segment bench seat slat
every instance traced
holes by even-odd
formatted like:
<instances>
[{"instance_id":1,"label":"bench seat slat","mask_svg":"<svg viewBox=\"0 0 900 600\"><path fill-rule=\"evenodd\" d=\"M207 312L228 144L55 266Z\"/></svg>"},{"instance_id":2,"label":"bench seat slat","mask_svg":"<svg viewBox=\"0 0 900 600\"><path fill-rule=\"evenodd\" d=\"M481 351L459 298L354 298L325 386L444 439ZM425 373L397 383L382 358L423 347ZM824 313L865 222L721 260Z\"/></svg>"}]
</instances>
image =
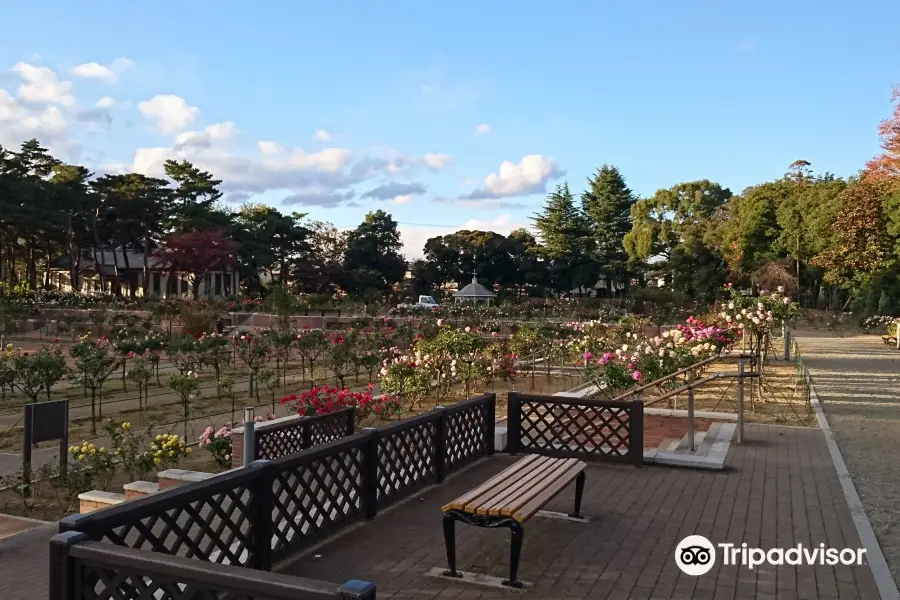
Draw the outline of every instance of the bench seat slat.
<instances>
[{"instance_id":1,"label":"bench seat slat","mask_svg":"<svg viewBox=\"0 0 900 600\"><path fill-rule=\"evenodd\" d=\"M516 510L528 502L536 495L540 494L543 489L554 484L561 475L577 463L577 459L568 459L562 460L558 459L550 463L550 468L537 477L533 478L524 484L510 489L501 497L493 502L490 507L483 507L484 511L479 510L479 514L513 516Z\"/></svg>"},{"instance_id":2,"label":"bench seat slat","mask_svg":"<svg viewBox=\"0 0 900 600\"><path fill-rule=\"evenodd\" d=\"M585 464L582 462L571 467L565 472L560 475L555 482L533 497L530 501L511 513L502 513L506 516L510 516L520 523L525 521L530 518L547 503L557 495L571 483L574 478L585 469Z\"/></svg>"},{"instance_id":3,"label":"bench seat slat","mask_svg":"<svg viewBox=\"0 0 900 600\"><path fill-rule=\"evenodd\" d=\"M519 476L511 466L510 470L514 473L514 477L506 481L504 485L497 487L480 497L474 502L467 504L465 511L475 514L489 515L489 507L502 502L504 498L511 494L525 489L554 468L554 461L543 456L541 461L526 476Z\"/></svg>"},{"instance_id":4,"label":"bench seat slat","mask_svg":"<svg viewBox=\"0 0 900 600\"><path fill-rule=\"evenodd\" d=\"M516 479L529 473L544 462L544 457L537 455L530 455L530 456L506 469L476 488L457 498L442 507L443 512L451 510L464 510L467 504L473 503L477 499L486 494L490 494L498 488L505 487L503 484L508 480Z\"/></svg>"}]
</instances>

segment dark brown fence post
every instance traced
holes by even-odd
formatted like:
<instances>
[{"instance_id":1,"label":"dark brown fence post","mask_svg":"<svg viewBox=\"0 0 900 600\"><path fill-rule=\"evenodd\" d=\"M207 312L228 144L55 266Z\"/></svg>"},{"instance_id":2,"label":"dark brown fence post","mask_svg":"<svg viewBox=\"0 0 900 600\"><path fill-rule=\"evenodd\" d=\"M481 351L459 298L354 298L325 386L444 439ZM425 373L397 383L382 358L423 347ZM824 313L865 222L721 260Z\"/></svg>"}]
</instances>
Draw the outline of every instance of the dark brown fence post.
<instances>
[{"instance_id":1,"label":"dark brown fence post","mask_svg":"<svg viewBox=\"0 0 900 600\"><path fill-rule=\"evenodd\" d=\"M506 451L511 454L515 454L521 451L521 403L519 393L514 391L508 392L507 439L507 447Z\"/></svg>"},{"instance_id":2,"label":"dark brown fence post","mask_svg":"<svg viewBox=\"0 0 900 600\"><path fill-rule=\"evenodd\" d=\"M495 450L496 395L494 392L486 393L487 398L486 407L485 447L485 454L489 456L493 455Z\"/></svg>"},{"instance_id":3,"label":"dark brown fence post","mask_svg":"<svg viewBox=\"0 0 900 600\"><path fill-rule=\"evenodd\" d=\"M350 407L347 415L346 436L350 436L354 434L355 430L356 407Z\"/></svg>"},{"instance_id":4,"label":"dark brown fence post","mask_svg":"<svg viewBox=\"0 0 900 600\"><path fill-rule=\"evenodd\" d=\"M82 591L80 583L76 580L78 572L74 567L70 552L71 546L80 542L88 541L88 535L75 531L69 531L55 535L50 540L49 598L49 600L75 600L79 598L78 594Z\"/></svg>"},{"instance_id":5,"label":"dark brown fence post","mask_svg":"<svg viewBox=\"0 0 900 600\"><path fill-rule=\"evenodd\" d=\"M313 446L312 435L312 427L310 423L310 417L304 417L301 424L301 446L303 450L308 449Z\"/></svg>"},{"instance_id":6,"label":"dark brown fence post","mask_svg":"<svg viewBox=\"0 0 900 600\"><path fill-rule=\"evenodd\" d=\"M252 505L251 518L253 533L252 554L249 558L248 563L258 570L271 571L272 564L273 513L273 479L267 466L270 461L266 460L256 460L248 466L257 470L257 475L251 485Z\"/></svg>"},{"instance_id":7,"label":"dark brown fence post","mask_svg":"<svg viewBox=\"0 0 900 600\"><path fill-rule=\"evenodd\" d=\"M436 413L435 434L435 441L434 445L435 451L434 462L436 483L442 483L446 477L447 457L447 442L448 432L446 408L438 406L432 410Z\"/></svg>"},{"instance_id":8,"label":"dark brown fence post","mask_svg":"<svg viewBox=\"0 0 900 600\"><path fill-rule=\"evenodd\" d=\"M643 402L640 400L634 400L630 409L629 422L630 426L629 437L629 453L632 461L637 466L642 466L643 462L643 443L644 423Z\"/></svg>"},{"instance_id":9,"label":"dark brown fence post","mask_svg":"<svg viewBox=\"0 0 900 600\"><path fill-rule=\"evenodd\" d=\"M365 433L369 436L363 447L362 468L363 508L366 519L373 519L377 513L379 473L378 462L379 440L378 429L371 427L362 428L361 433Z\"/></svg>"}]
</instances>

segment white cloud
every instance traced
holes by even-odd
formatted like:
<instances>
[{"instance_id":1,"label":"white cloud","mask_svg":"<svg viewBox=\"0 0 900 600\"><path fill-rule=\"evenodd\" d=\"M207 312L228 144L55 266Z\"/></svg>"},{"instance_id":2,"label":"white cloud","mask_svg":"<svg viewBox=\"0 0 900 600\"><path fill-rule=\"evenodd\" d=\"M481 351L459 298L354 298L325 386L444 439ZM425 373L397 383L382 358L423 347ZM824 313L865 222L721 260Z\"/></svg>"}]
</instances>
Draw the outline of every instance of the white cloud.
<instances>
[{"instance_id":1,"label":"white cloud","mask_svg":"<svg viewBox=\"0 0 900 600\"><path fill-rule=\"evenodd\" d=\"M118 82L118 76L134 66L134 62L126 58L115 58L108 66L95 62L84 63L77 66L73 69L72 74L76 77L99 80L110 84Z\"/></svg>"},{"instance_id":2,"label":"white cloud","mask_svg":"<svg viewBox=\"0 0 900 600\"><path fill-rule=\"evenodd\" d=\"M416 182L405 183L401 182L388 182L366 192L361 195L361 199L391 200L395 201L399 196L414 196L424 194L427 190L426 186L420 183Z\"/></svg>"},{"instance_id":3,"label":"white cloud","mask_svg":"<svg viewBox=\"0 0 900 600\"><path fill-rule=\"evenodd\" d=\"M188 105L184 99L175 95L156 95L152 99L140 102L137 109L145 119L152 122L163 134L170 134L182 131L196 119L200 110L195 106Z\"/></svg>"},{"instance_id":4,"label":"white cloud","mask_svg":"<svg viewBox=\"0 0 900 600\"><path fill-rule=\"evenodd\" d=\"M314 133L314 139L321 141L327 142L332 139L332 135L327 131L323 129L317 129Z\"/></svg>"},{"instance_id":5,"label":"white cloud","mask_svg":"<svg viewBox=\"0 0 900 600\"><path fill-rule=\"evenodd\" d=\"M406 195L399 195L394 198L391 202L392 204L396 204L400 205L407 204L411 202L415 199L415 196L408 194Z\"/></svg>"},{"instance_id":6,"label":"white cloud","mask_svg":"<svg viewBox=\"0 0 900 600\"><path fill-rule=\"evenodd\" d=\"M458 226L448 227L429 227L406 225L398 225L403 245L403 254L409 259L423 258L423 248L426 241L433 237L445 235L462 230L472 230L493 231L502 235L507 235L516 228L529 228L528 223L518 222L509 214L502 214L495 218L487 220L471 219Z\"/></svg>"},{"instance_id":7,"label":"white cloud","mask_svg":"<svg viewBox=\"0 0 900 600\"><path fill-rule=\"evenodd\" d=\"M238 130L233 122L228 121L220 123L214 124L207 126L203 131L189 131L178 134L175 138L175 148L183 148L191 146L198 148L207 148L216 143L229 141L233 139L237 136Z\"/></svg>"},{"instance_id":8,"label":"white cloud","mask_svg":"<svg viewBox=\"0 0 900 600\"><path fill-rule=\"evenodd\" d=\"M68 127L65 117L57 106L47 105L40 109L32 109L21 104L5 90L0 89L0 145L8 147L14 147L31 138L36 138L47 146L58 147L64 142Z\"/></svg>"},{"instance_id":9,"label":"white cloud","mask_svg":"<svg viewBox=\"0 0 900 600\"><path fill-rule=\"evenodd\" d=\"M490 133L491 129L489 125L487 124L480 124L475 128L475 133L479 135L485 135Z\"/></svg>"},{"instance_id":10,"label":"white cloud","mask_svg":"<svg viewBox=\"0 0 900 600\"><path fill-rule=\"evenodd\" d=\"M454 163L454 160L452 156L448 154L435 154L429 153L424 155L423 159L428 168L435 170L440 170L446 168Z\"/></svg>"},{"instance_id":11,"label":"white cloud","mask_svg":"<svg viewBox=\"0 0 900 600\"><path fill-rule=\"evenodd\" d=\"M262 155L273 155L278 154L284 152L285 148L279 144L275 142L269 141L259 141L257 144L258 149Z\"/></svg>"},{"instance_id":12,"label":"white cloud","mask_svg":"<svg viewBox=\"0 0 900 600\"><path fill-rule=\"evenodd\" d=\"M96 62L91 62L79 65L74 69L72 74L77 77L89 79L96 79L111 83L117 82L117 74L109 68Z\"/></svg>"},{"instance_id":13,"label":"white cloud","mask_svg":"<svg viewBox=\"0 0 900 600\"><path fill-rule=\"evenodd\" d=\"M67 107L75 105L75 98L71 92L71 83L59 81L54 71L46 67L40 67L21 62L14 65L13 70L25 81L18 87L18 96L25 101L34 103L49 104L56 104Z\"/></svg>"},{"instance_id":14,"label":"white cloud","mask_svg":"<svg viewBox=\"0 0 900 600\"><path fill-rule=\"evenodd\" d=\"M501 164L498 172L487 176L481 188L475 190L460 200L470 200L495 199L499 198L538 193L543 193L546 189L546 184L549 180L559 177L562 173L553 159L537 154L523 156L518 165L506 160Z\"/></svg>"},{"instance_id":15,"label":"white cloud","mask_svg":"<svg viewBox=\"0 0 900 600\"><path fill-rule=\"evenodd\" d=\"M112 97L108 96L104 96L97 101L95 105L98 108L111 108L116 105L116 101Z\"/></svg>"}]
</instances>

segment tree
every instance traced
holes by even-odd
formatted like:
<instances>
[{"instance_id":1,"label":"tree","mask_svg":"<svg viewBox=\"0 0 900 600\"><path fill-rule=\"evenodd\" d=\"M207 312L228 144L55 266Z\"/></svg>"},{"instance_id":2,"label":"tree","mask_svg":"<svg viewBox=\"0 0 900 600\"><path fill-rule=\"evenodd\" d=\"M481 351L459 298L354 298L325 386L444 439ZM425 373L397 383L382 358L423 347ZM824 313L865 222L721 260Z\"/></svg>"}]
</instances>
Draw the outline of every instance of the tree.
<instances>
[{"instance_id":1,"label":"tree","mask_svg":"<svg viewBox=\"0 0 900 600\"><path fill-rule=\"evenodd\" d=\"M91 187L100 198L100 212L104 217L104 229L113 245L121 249L124 267L130 272L131 266L128 250L140 250L143 255L141 286L145 293L150 287L149 257L163 231L163 222L171 212L173 193L165 180L136 173L122 175L105 175L92 182ZM129 281L130 296L135 297L137 281Z\"/></svg>"},{"instance_id":2,"label":"tree","mask_svg":"<svg viewBox=\"0 0 900 600\"><path fill-rule=\"evenodd\" d=\"M702 269L708 275L724 268L724 262L716 250L717 225L732 220L734 211L724 208L732 196L731 191L707 179L679 184L671 188L658 190L651 198L638 200L632 207L632 230L623 238L623 245L632 262L658 261L670 282L691 280L695 294L702 291L702 296L708 297L712 290L699 288L699 281L716 282L716 277L705 276L700 279L695 278L693 271Z\"/></svg>"},{"instance_id":3,"label":"tree","mask_svg":"<svg viewBox=\"0 0 900 600\"><path fill-rule=\"evenodd\" d=\"M459 284L469 281L474 273L487 285L497 283L503 286L514 285L520 281L511 252L512 245L505 236L491 231L461 230L453 233L428 239L424 247L426 259L441 284L451 282Z\"/></svg>"},{"instance_id":4,"label":"tree","mask_svg":"<svg viewBox=\"0 0 900 600\"><path fill-rule=\"evenodd\" d=\"M608 280L617 280L623 283L627 282L626 270L627 256L623 244L623 238L632 228L631 208L637 199L627 185L624 178L615 166L603 164L588 181L588 187L581 195L582 211L588 219L593 242L594 258L606 275Z\"/></svg>"},{"instance_id":5,"label":"tree","mask_svg":"<svg viewBox=\"0 0 900 600\"><path fill-rule=\"evenodd\" d=\"M184 272L189 274L189 280L194 298L199 298L199 285L212 270L237 264L237 246L220 231L208 231L206 232L189 232L171 235L165 238L160 249L153 256L159 265L171 272Z\"/></svg>"},{"instance_id":6,"label":"tree","mask_svg":"<svg viewBox=\"0 0 900 600\"><path fill-rule=\"evenodd\" d=\"M575 204L574 198L566 182L558 185L548 196L543 211L532 218L542 243L541 254L549 264L552 285L558 290L568 291L573 288L580 288L593 285L596 281L595 265L590 261L588 251L591 244L589 226L584 216Z\"/></svg>"},{"instance_id":7,"label":"tree","mask_svg":"<svg viewBox=\"0 0 900 600\"><path fill-rule=\"evenodd\" d=\"M223 229L228 224L222 222L221 214L214 210L214 204L223 196L218 188L223 181L214 178L209 172L200 170L187 160L177 161L169 159L164 162L164 170L167 176L175 182L177 186L174 192L175 202L171 214L169 230L178 232Z\"/></svg>"},{"instance_id":8,"label":"tree","mask_svg":"<svg viewBox=\"0 0 900 600\"><path fill-rule=\"evenodd\" d=\"M400 253L402 246L396 221L388 214L381 209L367 214L363 223L348 234L344 262L347 278L346 287L349 292L366 294L372 292L380 293L389 292L395 284L403 280L407 267L406 262Z\"/></svg>"},{"instance_id":9,"label":"tree","mask_svg":"<svg viewBox=\"0 0 900 600\"><path fill-rule=\"evenodd\" d=\"M876 273L889 267L895 261L891 252L891 239L888 234L883 209L884 200L890 190L888 182L877 178L856 182L845 189L840 196L841 207L836 217L830 246L813 259L812 263L823 268L825 281L830 284L857 291L865 287Z\"/></svg>"},{"instance_id":10,"label":"tree","mask_svg":"<svg viewBox=\"0 0 900 600\"><path fill-rule=\"evenodd\" d=\"M869 161L866 165L864 173L866 178L877 181L886 180L898 180L900 176L900 86L895 86L892 93L891 101L894 105L892 116L880 123L879 131L883 153Z\"/></svg>"}]
</instances>

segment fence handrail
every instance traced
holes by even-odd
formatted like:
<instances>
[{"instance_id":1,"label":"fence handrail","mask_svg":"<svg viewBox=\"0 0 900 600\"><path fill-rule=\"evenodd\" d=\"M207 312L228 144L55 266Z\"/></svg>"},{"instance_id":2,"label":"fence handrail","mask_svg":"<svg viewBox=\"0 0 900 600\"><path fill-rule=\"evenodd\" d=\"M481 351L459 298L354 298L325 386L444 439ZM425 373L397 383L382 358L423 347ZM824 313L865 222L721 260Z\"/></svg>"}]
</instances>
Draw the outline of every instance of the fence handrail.
<instances>
[{"instance_id":1,"label":"fence handrail","mask_svg":"<svg viewBox=\"0 0 900 600\"><path fill-rule=\"evenodd\" d=\"M160 575L173 582L208 585L216 589L263 596L277 600L329 600L349 597L342 594L340 585L330 582L256 570L237 566L203 562L169 554L140 550L87 540L85 536L68 540L64 534L51 539L51 544L64 544L69 546L68 556L101 567L108 567L133 573L137 576L153 580ZM374 584L367 584L373 592Z\"/></svg>"},{"instance_id":2,"label":"fence handrail","mask_svg":"<svg viewBox=\"0 0 900 600\"><path fill-rule=\"evenodd\" d=\"M73 515L60 521L59 530L70 535L81 534L115 551L125 548L133 550L128 556L143 558L151 550L179 560L159 561L164 565L188 565L207 573L220 571L220 567L205 568L214 563L240 564L250 570L270 571L274 559L281 559L363 518L372 518L385 503L378 498L380 481L400 475L405 485L391 492L391 500L409 495L420 486L442 482L445 474L493 451L495 393L489 392L465 402L453 411L438 409L381 430L372 428L273 460L258 460L243 468L234 469L203 481L187 484L92 513ZM419 432L406 433L415 426L433 428L433 442L420 450L434 456L434 472L421 471L412 453L382 453L379 441L393 434L419 440ZM319 515L337 512L321 523L309 515L303 498L311 498ZM217 542L208 546L192 533L199 525L205 539ZM210 519L222 519L218 532L209 528ZM69 600L67 595L51 595L52 600ZM347 483L351 487L329 485L335 482ZM154 534L154 523L165 527ZM478 411L477 417L468 415L462 411Z\"/></svg>"},{"instance_id":3,"label":"fence handrail","mask_svg":"<svg viewBox=\"0 0 900 600\"><path fill-rule=\"evenodd\" d=\"M653 381L630 390L612 399L612 401L623 401L634 395L657 386L670 380L678 376L694 371L709 364L723 360L746 359L752 360L756 355L737 353L739 354L718 354L683 368L675 372Z\"/></svg>"}]
</instances>

